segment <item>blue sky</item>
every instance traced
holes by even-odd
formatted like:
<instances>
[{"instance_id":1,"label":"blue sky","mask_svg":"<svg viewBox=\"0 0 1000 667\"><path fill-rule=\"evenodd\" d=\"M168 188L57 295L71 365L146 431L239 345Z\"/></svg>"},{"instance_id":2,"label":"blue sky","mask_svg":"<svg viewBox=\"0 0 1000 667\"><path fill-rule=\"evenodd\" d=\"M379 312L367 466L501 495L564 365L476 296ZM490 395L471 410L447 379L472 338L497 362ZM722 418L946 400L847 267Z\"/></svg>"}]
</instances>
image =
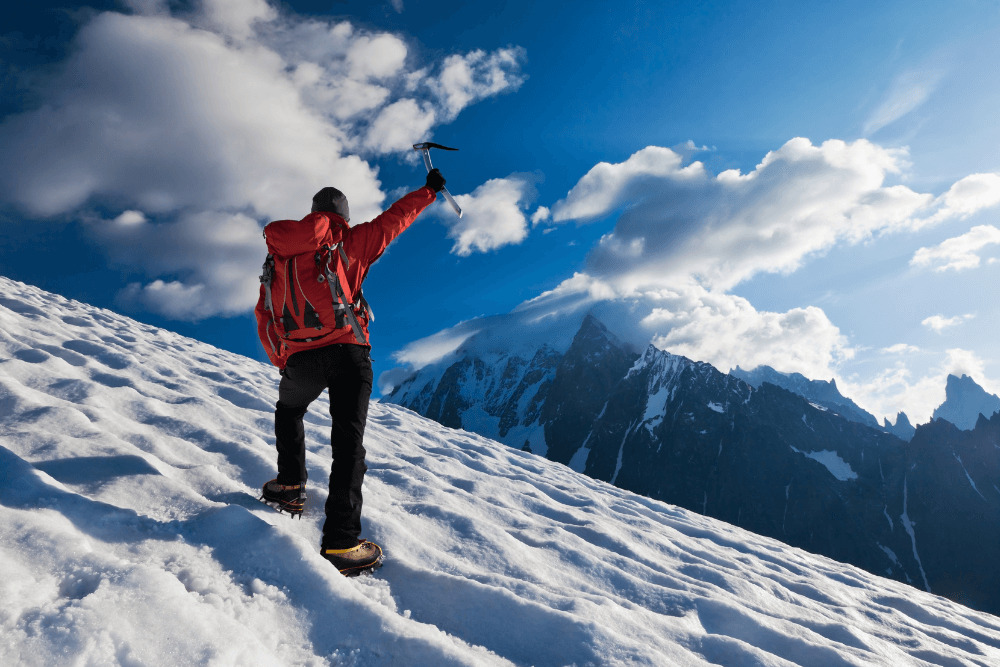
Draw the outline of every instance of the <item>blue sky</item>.
<instances>
[{"instance_id":1,"label":"blue sky","mask_svg":"<svg viewBox=\"0 0 1000 667\"><path fill-rule=\"evenodd\" d=\"M461 149L433 156L468 213L460 222L438 203L397 241L370 273L365 290L377 314L372 333L376 372L432 360L419 340L479 316L506 313L531 300L534 310L608 302L628 305L633 331L663 348L727 368L761 363L829 380L879 417L904 410L921 423L943 399L947 373L968 373L992 392L1000 392L1000 369L991 333L1000 323L992 288L999 283L1000 128L993 119L1000 104L1000 4L987 1L847 3L591 3L309 2L128 0L84 5L8 3L0 12L0 114L0 273L263 359L251 315L263 251L259 228L270 219L302 217L312 192L332 183L349 194L354 221L365 219L423 181L424 169L407 145L429 139Z\"/></svg>"}]
</instances>

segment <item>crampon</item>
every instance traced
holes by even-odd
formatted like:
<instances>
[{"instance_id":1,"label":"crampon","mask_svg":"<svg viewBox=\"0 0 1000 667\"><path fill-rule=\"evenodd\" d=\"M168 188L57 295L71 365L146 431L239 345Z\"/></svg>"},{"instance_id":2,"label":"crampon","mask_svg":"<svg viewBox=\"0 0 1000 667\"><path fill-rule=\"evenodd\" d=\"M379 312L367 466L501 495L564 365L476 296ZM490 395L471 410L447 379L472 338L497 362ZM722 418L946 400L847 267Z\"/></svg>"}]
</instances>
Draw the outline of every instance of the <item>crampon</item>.
<instances>
[{"instance_id":1,"label":"crampon","mask_svg":"<svg viewBox=\"0 0 1000 667\"><path fill-rule=\"evenodd\" d=\"M287 513L293 518L297 517L301 519L304 508L306 497L304 484L290 485L280 485L276 479L264 484L259 500L282 513Z\"/></svg>"}]
</instances>

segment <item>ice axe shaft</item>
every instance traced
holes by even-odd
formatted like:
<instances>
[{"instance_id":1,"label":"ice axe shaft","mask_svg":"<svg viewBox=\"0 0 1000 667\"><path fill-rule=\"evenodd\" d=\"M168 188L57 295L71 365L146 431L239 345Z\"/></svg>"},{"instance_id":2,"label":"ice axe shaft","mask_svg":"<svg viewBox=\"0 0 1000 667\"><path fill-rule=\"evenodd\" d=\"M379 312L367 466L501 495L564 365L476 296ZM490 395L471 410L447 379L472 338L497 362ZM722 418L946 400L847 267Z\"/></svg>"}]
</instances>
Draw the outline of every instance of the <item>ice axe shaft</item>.
<instances>
[{"instance_id":1,"label":"ice axe shaft","mask_svg":"<svg viewBox=\"0 0 1000 667\"><path fill-rule=\"evenodd\" d=\"M413 145L413 149L420 152L427 170L429 172L434 168L430 159L429 149L433 148L452 151L456 151L457 149L429 142L418 143ZM451 194L446 188L442 188L441 192L460 218L463 214L462 210Z\"/></svg>"}]
</instances>

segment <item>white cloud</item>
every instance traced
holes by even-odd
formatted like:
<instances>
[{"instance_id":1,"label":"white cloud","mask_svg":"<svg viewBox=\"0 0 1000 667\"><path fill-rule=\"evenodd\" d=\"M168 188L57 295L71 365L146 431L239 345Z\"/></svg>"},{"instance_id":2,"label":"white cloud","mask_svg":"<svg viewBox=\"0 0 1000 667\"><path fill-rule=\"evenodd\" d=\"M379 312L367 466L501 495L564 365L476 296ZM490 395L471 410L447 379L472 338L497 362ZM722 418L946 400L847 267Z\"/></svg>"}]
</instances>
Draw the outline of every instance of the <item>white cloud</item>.
<instances>
[{"instance_id":1,"label":"white cloud","mask_svg":"<svg viewBox=\"0 0 1000 667\"><path fill-rule=\"evenodd\" d=\"M882 349L884 353L896 355L917 353L921 350L917 347L909 344L899 343Z\"/></svg>"},{"instance_id":2,"label":"white cloud","mask_svg":"<svg viewBox=\"0 0 1000 667\"><path fill-rule=\"evenodd\" d=\"M695 284L684 289L663 291L654 297L651 293L643 296L655 305L648 315L641 320L641 326L652 334L652 341L659 348L694 359L708 362L724 371L740 365L748 370L764 364L785 372L799 372L811 377L831 377L838 363L853 356L854 352L848 345L846 337L830 321L822 310L815 307L795 308L783 313L758 311L745 299L729 294L707 291Z\"/></svg>"},{"instance_id":3,"label":"white cloud","mask_svg":"<svg viewBox=\"0 0 1000 667\"><path fill-rule=\"evenodd\" d=\"M529 321L533 322L541 319L558 318L566 314L578 311L596 302L615 300L622 296L609 284L585 273L577 272L572 277L565 280L555 287L519 305L514 311L520 313L530 313Z\"/></svg>"},{"instance_id":4,"label":"white cloud","mask_svg":"<svg viewBox=\"0 0 1000 667\"><path fill-rule=\"evenodd\" d=\"M471 195L458 195L454 197L464 211L462 219L452 215L450 209L445 210L441 217L449 227L448 236L456 241L451 252L466 257L474 252L487 252L507 245L520 243L528 235L528 223L524 209L536 195L534 187L526 176L512 175L506 178L490 180L479 186Z\"/></svg>"},{"instance_id":5,"label":"white cloud","mask_svg":"<svg viewBox=\"0 0 1000 667\"><path fill-rule=\"evenodd\" d=\"M141 211L127 210L122 213L113 220L113 224L118 226L127 227L135 226L145 223L147 220L145 215Z\"/></svg>"},{"instance_id":6,"label":"white cloud","mask_svg":"<svg viewBox=\"0 0 1000 667\"><path fill-rule=\"evenodd\" d=\"M967 314L948 318L941 315L935 315L928 317L921 321L922 326L926 327L939 334L946 329L954 327L964 322L974 318L974 314Z\"/></svg>"},{"instance_id":7,"label":"white cloud","mask_svg":"<svg viewBox=\"0 0 1000 667\"><path fill-rule=\"evenodd\" d=\"M114 263L134 268L137 256L145 259L140 268L151 280L145 284L134 283L121 295L124 301L175 319L195 320L217 314L232 315L244 312L256 302L259 288L257 279L264 256L261 247L261 224L244 214L206 211L184 215L168 223L152 223L140 211L127 211L112 221L94 221L90 226L95 237L103 242ZM165 274L177 277L170 279L155 278Z\"/></svg>"},{"instance_id":8,"label":"white cloud","mask_svg":"<svg viewBox=\"0 0 1000 667\"><path fill-rule=\"evenodd\" d=\"M625 162L614 164L602 162L590 169L569 192L566 197L555 204L552 209L552 217L555 222L593 219L610 213L617 207L627 203L634 198L643 196L642 189L659 180L692 178L704 175L702 165L696 162L686 168L681 166L682 156L668 148L650 146L639 151L628 158Z\"/></svg>"},{"instance_id":9,"label":"white cloud","mask_svg":"<svg viewBox=\"0 0 1000 667\"><path fill-rule=\"evenodd\" d=\"M604 236L588 258L587 272L618 283L624 290L668 286L694 278L712 290L726 290L760 272L792 272L808 257L825 251L839 243L858 243L878 234L919 227L968 214L1000 203L1000 174L982 174L965 178L940 197L885 182L908 166L905 151L887 149L864 140L849 143L833 139L817 145L798 137L766 155L755 169L745 174L730 169L713 177L698 161L684 167L681 156L669 148L647 147L619 164L598 163L552 209L553 222L594 220L624 208L613 232Z\"/></svg>"},{"instance_id":10,"label":"white cloud","mask_svg":"<svg viewBox=\"0 0 1000 667\"><path fill-rule=\"evenodd\" d=\"M8 158L0 169L0 192L36 216L49 216L76 210L94 200L124 203L156 214L190 208L206 210L250 208L262 217L286 217L298 213L332 173L358 210L376 212L384 199L373 169L359 158L345 155L337 127L303 105L298 91L285 73L285 61L274 52L259 46L232 46L217 34L195 28L175 18L98 14L80 30L76 52L50 90L47 106L10 118L0 126L0 144Z\"/></svg>"},{"instance_id":11,"label":"white cloud","mask_svg":"<svg viewBox=\"0 0 1000 667\"><path fill-rule=\"evenodd\" d=\"M362 35L355 39L348 52L346 62L351 78L363 80L368 78L383 79L400 73L403 69L407 55L407 48L405 44L399 37L386 33L374 35Z\"/></svg>"},{"instance_id":12,"label":"white cloud","mask_svg":"<svg viewBox=\"0 0 1000 667\"><path fill-rule=\"evenodd\" d=\"M400 363L419 368L434 363L455 351L469 338L479 332L482 327L482 323L476 320L470 320L454 326L413 342L394 354L394 359Z\"/></svg>"},{"instance_id":13,"label":"white cloud","mask_svg":"<svg viewBox=\"0 0 1000 667\"><path fill-rule=\"evenodd\" d=\"M412 99L402 99L382 109L372 123L365 142L366 147L377 152L384 153L399 151L412 150L413 139L426 136L436 119L433 109L428 105L423 105Z\"/></svg>"},{"instance_id":14,"label":"white cloud","mask_svg":"<svg viewBox=\"0 0 1000 667\"><path fill-rule=\"evenodd\" d=\"M818 307L796 308L783 313L759 311L745 298L718 291L711 291L695 283L677 284L669 288L627 293L620 291L614 284L584 273L578 273L553 289L525 303L514 311L528 324L548 318L559 319L596 307L603 316L602 320L621 337L640 349L651 342L661 349L711 364L724 371L739 365L749 369L764 364L783 371L804 373L811 377L831 377L837 364L854 356L846 338Z\"/></svg>"},{"instance_id":15,"label":"white cloud","mask_svg":"<svg viewBox=\"0 0 1000 667\"><path fill-rule=\"evenodd\" d=\"M277 13L265 0L201 0L200 5L201 13L195 16L195 20L199 20L206 27L240 40L245 40L252 36L254 24L258 22L268 22L276 19Z\"/></svg>"},{"instance_id":16,"label":"white cloud","mask_svg":"<svg viewBox=\"0 0 1000 667\"><path fill-rule=\"evenodd\" d=\"M202 283L191 285L178 281L167 282L157 279L146 285L131 283L118 296L119 302L132 306L137 304L151 311L179 320L192 320L214 314L206 302L206 286Z\"/></svg>"},{"instance_id":17,"label":"white cloud","mask_svg":"<svg viewBox=\"0 0 1000 667\"><path fill-rule=\"evenodd\" d=\"M549 208L545 206L539 206L530 218L533 225L536 225L551 219L551 212Z\"/></svg>"},{"instance_id":18,"label":"white cloud","mask_svg":"<svg viewBox=\"0 0 1000 667\"><path fill-rule=\"evenodd\" d=\"M945 193L938 198L935 203L938 208L937 212L927 220L928 224L955 218L964 219L984 209L993 207L1000 204L1000 174L994 173L978 173L963 178L957 182Z\"/></svg>"},{"instance_id":19,"label":"white cloud","mask_svg":"<svg viewBox=\"0 0 1000 667\"><path fill-rule=\"evenodd\" d=\"M979 251L988 246L1000 244L1000 229L990 225L975 226L968 232L960 236L949 239L934 247L923 247L917 250L911 260L910 264L918 267L933 267L935 271L940 272L951 270L959 271L978 267L981 262Z\"/></svg>"},{"instance_id":20,"label":"white cloud","mask_svg":"<svg viewBox=\"0 0 1000 667\"><path fill-rule=\"evenodd\" d=\"M86 219L93 208L124 212L108 229L120 231L131 222L140 244L154 238L158 242L126 256L108 247L117 260L147 275L151 281L128 292L147 306L176 318L246 311L256 300L256 291L236 287L235 274L251 286L264 251L259 235L243 250L196 269L184 258L198 251L199 239L187 225L202 215L208 230L217 222L241 219L255 235L268 219L299 217L307 212L311 196L323 186L334 185L348 195L354 220L369 220L385 205L385 194L369 157L409 149L415 138L430 138L434 127L479 100L520 86L523 51L513 48L453 55L437 63L413 63L403 36L357 28L351 24L299 16L260 0L202 0L187 7L155 0L129 0L133 13L104 12L90 15L77 34L69 57L34 91L39 107L6 117L0 125L0 200L17 206L36 219L69 215Z\"/></svg>"},{"instance_id":21,"label":"white cloud","mask_svg":"<svg viewBox=\"0 0 1000 667\"><path fill-rule=\"evenodd\" d=\"M898 362L893 366L880 372L874 377L859 381L855 378L837 381L842 393L849 396L862 407L878 417L884 418L891 417L894 423L898 412L905 412L911 423L915 425L928 422L934 409L944 401L945 395L946 374L936 371L915 379L907 366L902 362Z\"/></svg>"},{"instance_id":22,"label":"white cloud","mask_svg":"<svg viewBox=\"0 0 1000 667\"><path fill-rule=\"evenodd\" d=\"M948 375L968 375L989 392L996 393L998 384L987 377L985 371L986 363L972 351L956 348L945 350L944 356L925 373L916 376L902 360L873 378L860 381L856 378L837 380L842 392L876 415L895 419L897 412L904 411L913 424L922 424L930 421L933 411L943 403L946 397L945 391Z\"/></svg>"},{"instance_id":23,"label":"white cloud","mask_svg":"<svg viewBox=\"0 0 1000 667\"><path fill-rule=\"evenodd\" d=\"M520 66L525 56L525 51L517 46L498 50L492 53L476 50L464 55L454 54L445 59L440 73L432 84L443 104L447 117L452 118L471 103L510 90L515 90L523 83L524 79Z\"/></svg>"}]
</instances>

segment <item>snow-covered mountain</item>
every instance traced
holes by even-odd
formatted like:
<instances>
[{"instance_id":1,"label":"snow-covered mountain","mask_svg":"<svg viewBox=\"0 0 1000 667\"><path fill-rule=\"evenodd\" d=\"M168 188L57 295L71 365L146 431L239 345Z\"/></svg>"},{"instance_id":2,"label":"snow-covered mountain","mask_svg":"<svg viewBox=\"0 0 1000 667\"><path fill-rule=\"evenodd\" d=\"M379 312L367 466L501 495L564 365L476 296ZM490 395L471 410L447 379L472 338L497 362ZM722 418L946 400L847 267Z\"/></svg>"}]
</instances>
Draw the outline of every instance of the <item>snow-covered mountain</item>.
<instances>
[{"instance_id":1,"label":"snow-covered mountain","mask_svg":"<svg viewBox=\"0 0 1000 667\"><path fill-rule=\"evenodd\" d=\"M0 652L3 664L310 665L852 665L999 664L1000 620L919 590L583 476L567 468L470 433L449 429L392 404L372 404L367 441L370 469L366 484L366 532L386 547L387 563L375 577L344 578L318 555L324 484L313 486L304 519L293 521L255 501L258 486L273 474L272 421L276 374L269 366L0 277ZM323 398L306 414L310 478L324 481L329 464L328 425Z\"/></svg>"},{"instance_id":2,"label":"snow-covered mountain","mask_svg":"<svg viewBox=\"0 0 1000 667\"><path fill-rule=\"evenodd\" d=\"M744 370L738 366L729 373L743 380L754 387L758 387L765 382L781 387L808 400L816 406L835 412L848 420L886 431L905 441L910 441L916 432L905 412L898 412L895 423L891 423L885 418L880 426L875 416L866 411L849 398L842 396L834 380L826 381L809 379L798 373L783 373L767 366L760 366L750 371Z\"/></svg>"},{"instance_id":3,"label":"snow-covered mountain","mask_svg":"<svg viewBox=\"0 0 1000 667\"><path fill-rule=\"evenodd\" d=\"M946 384L946 400L932 414L933 419L943 419L963 430L972 430L979 420L980 415L989 418L995 413L1000 411L1000 397L987 392L971 378L964 374L960 377L949 375Z\"/></svg>"},{"instance_id":4,"label":"snow-covered mountain","mask_svg":"<svg viewBox=\"0 0 1000 667\"><path fill-rule=\"evenodd\" d=\"M938 429L916 430L914 446L884 431L871 417L870 426L844 416L853 405L829 383L797 382L804 397L767 380L795 386L795 377L756 376L758 387L704 364L649 347L639 355L609 332L595 316L585 318L570 346L563 353L543 347L533 357L508 355L474 341L444 364L412 377L387 398L450 426L477 430L519 449L525 448L616 486L693 510L818 553L937 592L945 593L982 609L1000 612L1000 582L978 582L963 573L983 566L983 558L1000 557L1000 544L987 537L1000 530L1000 459L977 453L979 445L960 438L938 452L932 445ZM950 548L935 516L948 511L952 525L972 535L985 535L981 549L961 554ZM974 469L957 464L972 457L978 463ZM896 425L908 424L902 414Z\"/></svg>"},{"instance_id":5,"label":"snow-covered mountain","mask_svg":"<svg viewBox=\"0 0 1000 667\"><path fill-rule=\"evenodd\" d=\"M729 373L743 380L752 386L758 388L765 382L773 384L805 398L819 407L833 411L849 420L875 428L880 427L877 419L859 406L852 400L843 396L838 389L834 380L826 381L808 379L800 373L782 373L768 366L760 366L750 371L744 370L738 366Z\"/></svg>"}]
</instances>

